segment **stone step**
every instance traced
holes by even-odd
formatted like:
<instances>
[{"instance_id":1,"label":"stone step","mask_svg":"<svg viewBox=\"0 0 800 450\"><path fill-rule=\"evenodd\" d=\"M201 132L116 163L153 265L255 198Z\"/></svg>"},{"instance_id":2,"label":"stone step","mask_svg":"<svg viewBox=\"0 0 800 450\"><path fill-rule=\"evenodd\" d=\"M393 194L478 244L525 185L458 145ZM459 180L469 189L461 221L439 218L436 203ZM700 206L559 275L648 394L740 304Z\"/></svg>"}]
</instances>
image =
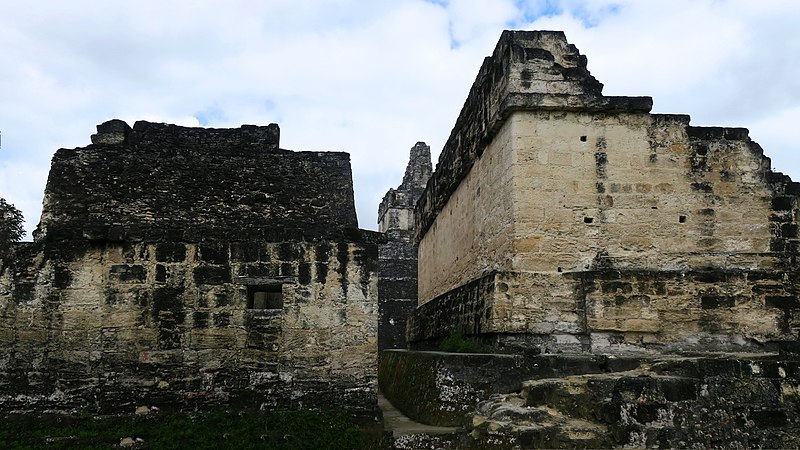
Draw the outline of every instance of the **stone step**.
<instances>
[{"instance_id":1,"label":"stone step","mask_svg":"<svg viewBox=\"0 0 800 450\"><path fill-rule=\"evenodd\" d=\"M598 420L598 406L604 404L610 399L610 395L614 382L614 377L599 378L586 376L572 376L559 379L549 379L533 380L524 382L520 394L525 400L527 406L535 407L546 406L562 412L566 416L587 420Z\"/></svg>"},{"instance_id":2,"label":"stone step","mask_svg":"<svg viewBox=\"0 0 800 450\"><path fill-rule=\"evenodd\" d=\"M612 436L608 427L590 421L568 417L556 409L545 406L529 406L521 394L496 395L479 404L476 413L468 418L467 429L474 445L478 448L603 448L610 446Z\"/></svg>"},{"instance_id":3,"label":"stone step","mask_svg":"<svg viewBox=\"0 0 800 450\"><path fill-rule=\"evenodd\" d=\"M569 376L561 378L531 380L524 382L520 392L512 394L495 394L489 399L479 403L474 414L467 417L466 429L475 444L489 446L501 443L512 448L598 448L609 447L633 439L619 424L623 422L643 431L663 429L672 425L669 420L671 405L696 399L700 394L701 387L697 379L677 376L661 375L641 369L626 372Z\"/></svg>"},{"instance_id":4,"label":"stone step","mask_svg":"<svg viewBox=\"0 0 800 450\"><path fill-rule=\"evenodd\" d=\"M700 384L697 379L678 376L659 375L642 371L631 371L622 373L573 376L556 379L533 380L524 382L520 396L525 399L527 406L546 406L557 410L570 417L608 424L616 423L620 418L620 404L636 404L633 409L634 419L643 423L654 420L651 416L656 415L659 408L664 408L671 403L696 399L700 392Z\"/></svg>"}]
</instances>

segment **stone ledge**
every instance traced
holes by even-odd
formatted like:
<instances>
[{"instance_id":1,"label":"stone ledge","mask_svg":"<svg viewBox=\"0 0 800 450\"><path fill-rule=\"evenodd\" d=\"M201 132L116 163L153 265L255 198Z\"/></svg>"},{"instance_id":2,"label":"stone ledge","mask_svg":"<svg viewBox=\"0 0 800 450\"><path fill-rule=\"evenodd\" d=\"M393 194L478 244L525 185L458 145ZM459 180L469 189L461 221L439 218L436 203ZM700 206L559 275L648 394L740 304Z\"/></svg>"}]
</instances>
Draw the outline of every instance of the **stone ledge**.
<instances>
[{"instance_id":1,"label":"stone ledge","mask_svg":"<svg viewBox=\"0 0 800 450\"><path fill-rule=\"evenodd\" d=\"M436 426L462 426L464 414L473 410L476 404L494 394L515 392L520 390L525 380L577 374L600 373L629 370L639 365L639 358L621 358L599 355L541 355L533 357L518 355L479 353L451 353L432 351L386 350L382 354L378 375L379 386L382 393L396 408L415 421Z\"/></svg>"},{"instance_id":2,"label":"stone ledge","mask_svg":"<svg viewBox=\"0 0 800 450\"><path fill-rule=\"evenodd\" d=\"M506 394L522 390L524 382L531 380L559 379L576 375L606 374L618 378L646 376L660 378L677 378L724 385L735 380L763 380L767 383L778 382L794 385L800 382L800 362L794 359L785 359L772 354L764 355L740 354L715 354L688 356L673 355L660 357L618 357L602 355L578 355L570 354L533 356L489 354L468 354L399 350L383 351L378 375L381 392L396 408L415 421L436 426L463 426L465 414L474 410L478 403L496 394Z\"/></svg>"}]
</instances>

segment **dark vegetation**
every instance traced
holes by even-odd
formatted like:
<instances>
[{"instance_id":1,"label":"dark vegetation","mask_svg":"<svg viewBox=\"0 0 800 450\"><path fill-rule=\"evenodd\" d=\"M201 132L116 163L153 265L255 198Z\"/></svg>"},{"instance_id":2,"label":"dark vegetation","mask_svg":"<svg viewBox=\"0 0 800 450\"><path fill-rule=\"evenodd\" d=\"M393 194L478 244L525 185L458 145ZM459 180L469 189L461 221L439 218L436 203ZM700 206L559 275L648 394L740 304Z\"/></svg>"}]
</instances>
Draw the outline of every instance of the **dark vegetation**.
<instances>
[{"instance_id":1,"label":"dark vegetation","mask_svg":"<svg viewBox=\"0 0 800 450\"><path fill-rule=\"evenodd\" d=\"M461 330L454 330L440 343L440 350L445 352L462 353L478 353L482 351L482 347L473 340L465 336Z\"/></svg>"},{"instance_id":2,"label":"dark vegetation","mask_svg":"<svg viewBox=\"0 0 800 450\"><path fill-rule=\"evenodd\" d=\"M145 416L123 416L95 417L91 415L71 416L49 416L29 415L0 418L0 447L4 449L116 449L123 437L142 439L130 449L142 449L345 449L368 448L373 445L365 440L365 431L354 423L348 416L340 413L311 411L253 412L235 412L218 410L203 415L153 414Z\"/></svg>"},{"instance_id":3,"label":"dark vegetation","mask_svg":"<svg viewBox=\"0 0 800 450\"><path fill-rule=\"evenodd\" d=\"M10 251L11 244L20 240L24 235L24 230L22 226L23 220L23 214L12 204L7 203L5 199L0 198L0 257L7 256Z\"/></svg>"}]
</instances>

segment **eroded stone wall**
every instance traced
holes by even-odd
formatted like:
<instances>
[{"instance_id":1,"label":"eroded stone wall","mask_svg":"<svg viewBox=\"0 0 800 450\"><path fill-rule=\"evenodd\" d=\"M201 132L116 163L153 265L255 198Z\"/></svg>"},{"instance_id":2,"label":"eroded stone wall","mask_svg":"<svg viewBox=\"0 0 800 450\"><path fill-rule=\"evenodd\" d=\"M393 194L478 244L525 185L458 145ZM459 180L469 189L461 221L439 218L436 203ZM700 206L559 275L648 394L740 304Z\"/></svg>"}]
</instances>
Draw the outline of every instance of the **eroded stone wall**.
<instances>
[{"instance_id":1,"label":"eroded stone wall","mask_svg":"<svg viewBox=\"0 0 800 450\"><path fill-rule=\"evenodd\" d=\"M277 126L207 131L166 125L139 123L131 129L116 120L99 126L91 147L56 152L45 198L45 209L36 242L16 245L14 257L1 262L0 275L0 408L5 411L95 411L130 414L136 406L158 406L166 410L207 409L219 404L257 408L333 408L373 414L377 406L378 244L384 240L380 234L356 229L348 155L279 150Z\"/></svg>"},{"instance_id":2,"label":"eroded stone wall","mask_svg":"<svg viewBox=\"0 0 800 450\"><path fill-rule=\"evenodd\" d=\"M510 120L518 143L514 179L514 214L515 220L514 266L516 270L539 271L575 271L597 267L598 256L620 268L671 270L688 270L697 266L739 268L773 267L780 255L771 252L776 235L772 218L781 210L773 208L772 198L784 196L770 181L769 162L743 129L730 129L726 137L716 137L706 129L687 126L689 117L640 114L618 114L601 116L568 112L518 112Z\"/></svg>"},{"instance_id":3,"label":"eroded stone wall","mask_svg":"<svg viewBox=\"0 0 800 450\"><path fill-rule=\"evenodd\" d=\"M604 98L581 60L569 71L570 58L564 59L565 41L560 33L515 32L503 35L495 52L483 67L416 211L420 228L420 307L409 320L408 337L419 348L429 348L456 328L506 351L586 352L691 351L772 351L798 339L797 260L797 195L800 184L770 170L770 161L743 128L689 127L689 116L650 114L642 99ZM486 67L504 67L500 78L486 75ZM499 94L515 104L503 111L504 100L493 101ZM482 135L465 133L481 129Z\"/></svg>"},{"instance_id":4,"label":"eroded stone wall","mask_svg":"<svg viewBox=\"0 0 800 450\"><path fill-rule=\"evenodd\" d=\"M35 236L56 240L82 238L113 241L162 240L196 242L202 239L228 240L232 234L271 241L341 237L343 230L357 228L349 155L341 152L295 152L278 148L278 128L275 124L265 127L246 126L229 130L190 128L139 121L118 142L94 144L83 148L58 150L54 156L45 194L42 218ZM107 136L108 123L98 126L97 136Z\"/></svg>"},{"instance_id":5,"label":"eroded stone wall","mask_svg":"<svg viewBox=\"0 0 800 450\"><path fill-rule=\"evenodd\" d=\"M197 245L178 242L106 244L90 244L66 257L38 262L35 284L29 288L9 270L4 278L0 314L0 345L7 350L2 359L0 401L5 409L35 409L78 410L83 408L124 411L124 405L157 405L166 408L209 406L219 402L255 407L329 407L336 404L365 408L374 400L377 329L377 306L376 245L323 241L314 243L292 242L275 243L244 241L235 243L205 242ZM248 303L249 291L267 285L280 287L284 304L278 309L254 309Z\"/></svg>"},{"instance_id":6,"label":"eroded stone wall","mask_svg":"<svg viewBox=\"0 0 800 450\"><path fill-rule=\"evenodd\" d=\"M382 358L379 377L382 392L401 410L411 418L432 425L462 426L448 434L428 435L417 433L395 439L396 448L518 449L555 448L795 448L798 444L799 367L796 358L755 355L688 357L619 358L596 355L544 355L525 357L517 355L461 354L409 351L390 351Z\"/></svg>"},{"instance_id":7,"label":"eroded stone wall","mask_svg":"<svg viewBox=\"0 0 800 450\"><path fill-rule=\"evenodd\" d=\"M411 148L409 161L402 182L397 189L389 189L378 208L379 231L385 234L386 242L379 246L379 315L378 344L380 353L385 349L406 348L406 320L417 304L418 277L417 272L417 246L414 238L415 232L414 207L432 172L430 147L422 142L418 142Z\"/></svg>"}]
</instances>

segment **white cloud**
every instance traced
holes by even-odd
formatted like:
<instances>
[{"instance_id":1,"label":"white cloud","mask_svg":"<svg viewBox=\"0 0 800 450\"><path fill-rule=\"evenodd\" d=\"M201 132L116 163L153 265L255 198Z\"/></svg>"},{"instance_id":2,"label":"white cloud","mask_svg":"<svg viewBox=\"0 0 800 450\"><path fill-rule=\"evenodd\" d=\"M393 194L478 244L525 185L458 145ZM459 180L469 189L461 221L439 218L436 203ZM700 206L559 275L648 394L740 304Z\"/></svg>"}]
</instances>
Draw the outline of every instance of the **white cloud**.
<instances>
[{"instance_id":1,"label":"white cloud","mask_svg":"<svg viewBox=\"0 0 800 450\"><path fill-rule=\"evenodd\" d=\"M95 125L116 117L132 123L140 119L216 127L277 122L282 126L282 147L297 150L338 150L351 152L360 225L374 229L377 203L387 189L400 183L410 147L420 139L430 143L435 157L445 142L484 56L490 54L503 28L562 29L589 59L589 69L605 86L606 95L651 95L655 101L654 111L692 114L694 124L749 126L777 168L800 178L800 162L791 155L795 147L785 130L797 121L800 98L800 33L795 30L800 14L793 1L771 2L692 0L611 1L585 0L533 2L505 0L391 1L322 0L308 3L289 0L213 2L209 1L139 2L106 2L79 0L68 2L9 3L0 18L3 71L0 75L2 147L0 151L0 195L24 210L29 231L37 221L50 157L57 148L87 145Z\"/></svg>"}]
</instances>

